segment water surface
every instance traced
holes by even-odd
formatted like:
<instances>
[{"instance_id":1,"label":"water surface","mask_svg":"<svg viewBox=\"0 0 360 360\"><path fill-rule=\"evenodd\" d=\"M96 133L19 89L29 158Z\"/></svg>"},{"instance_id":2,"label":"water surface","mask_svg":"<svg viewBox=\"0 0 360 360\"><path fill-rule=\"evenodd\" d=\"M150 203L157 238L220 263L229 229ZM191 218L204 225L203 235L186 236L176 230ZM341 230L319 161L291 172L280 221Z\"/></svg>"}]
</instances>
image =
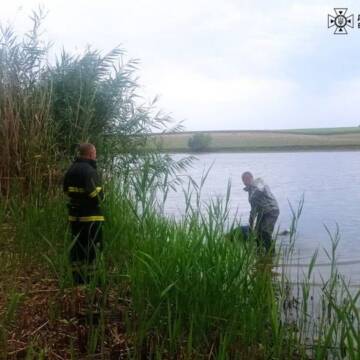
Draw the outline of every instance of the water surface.
<instances>
[{"instance_id":1,"label":"water surface","mask_svg":"<svg viewBox=\"0 0 360 360\"><path fill-rule=\"evenodd\" d=\"M291 212L289 208L289 201L295 208L303 195L305 201L298 229L296 244L296 250L298 261L302 263L307 263L316 248L331 249L331 241L325 226L334 234L338 225L341 238L337 251L338 261L342 263L359 260L357 264L339 265L340 270L353 282L360 283L360 156L360 152L347 151L339 152L300 152L278 153L209 153L197 155L197 161L182 175L188 175L199 181L203 173L212 165L212 168L203 189L203 200L216 196L225 196L229 178L232 184L231 197L231 216L240 217L243 223L247 223L249 212L247 193L243 191L243 185L241 181L242 172L249 170L257 177L262 177L269 186L279 202L281 214L278 222L281 229L289 228L291 220ZM179 191L169 193L166 209L168 214L179 216L184 210L184 195ZM324 251L319 251L318 263L326 263L328 260ZM175 159L188 154L174 154ZM281 239L285 244L287 239ZM321 272L326 272L324 267Z\"/></svg>"}]
</instances>

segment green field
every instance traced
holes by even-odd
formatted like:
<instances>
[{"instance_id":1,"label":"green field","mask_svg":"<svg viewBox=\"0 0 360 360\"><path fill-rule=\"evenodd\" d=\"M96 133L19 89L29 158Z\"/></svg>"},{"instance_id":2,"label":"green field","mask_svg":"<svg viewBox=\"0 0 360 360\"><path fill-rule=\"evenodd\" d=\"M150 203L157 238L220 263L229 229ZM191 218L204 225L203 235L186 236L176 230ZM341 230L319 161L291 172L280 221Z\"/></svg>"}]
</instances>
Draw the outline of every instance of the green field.
<instances>
[{"instance_id":1,"label":"green field","mask_svg":"<svg viewBox=\"0 0 360 360\"><path fill-rule=\"evenodd\" d=\"M259 151L263 150L270 151L283 151L334 149L360 149L360 127L342 127L340 128L293 129L289 130L250 131L204 131L203 133L211 135L212 141L207 151ZM164 151L189 151L188 142L189 138L198 132L183 132L179 133L159 134L153 135L156 144L160 145Z\"/></svg>"}]
</instances>

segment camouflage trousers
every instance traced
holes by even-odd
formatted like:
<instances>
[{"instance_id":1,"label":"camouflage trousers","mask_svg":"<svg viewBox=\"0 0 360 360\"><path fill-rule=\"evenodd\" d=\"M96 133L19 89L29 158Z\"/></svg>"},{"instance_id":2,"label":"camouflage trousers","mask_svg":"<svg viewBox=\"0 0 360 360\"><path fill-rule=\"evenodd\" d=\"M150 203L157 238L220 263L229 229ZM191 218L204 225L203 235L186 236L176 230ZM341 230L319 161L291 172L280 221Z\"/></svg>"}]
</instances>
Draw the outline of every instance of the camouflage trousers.
<instances>
[{"instance_id":1,"label":"camouflage trousers","mask_svg":"<svg viewBox=\"0 0 360 360\"><path fill-rule=\"evenodd\" d=\"M275 226L277 220L279 216L279 211L273 211L262 215L258 217L255 229L256 229L258 247L263 247L267 253L272 248L272 236Z\"/></svg>"}]
</instances>

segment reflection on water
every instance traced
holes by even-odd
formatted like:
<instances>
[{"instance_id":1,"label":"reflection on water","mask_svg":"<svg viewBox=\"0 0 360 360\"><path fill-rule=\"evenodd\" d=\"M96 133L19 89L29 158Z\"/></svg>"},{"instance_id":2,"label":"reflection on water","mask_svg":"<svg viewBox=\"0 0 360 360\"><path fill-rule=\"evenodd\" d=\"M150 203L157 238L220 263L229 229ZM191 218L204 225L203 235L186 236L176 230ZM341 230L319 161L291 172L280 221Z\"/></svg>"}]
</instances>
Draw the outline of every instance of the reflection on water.
<instances>
[{"instance_id":1,"label":"reflection on water","mask_svg":"<svg viewBox=\"0 0 360 360\"><path fill-rule=\"evenodd\" d=\"M243 190L241 179L242 171L251 170L256 177L262 177L269 186L278 200L281 211L279 223L281 229L289 228L291 221L291 212L289 208L289 201L295 208L303 195L305 199L303 211L299 224L296 245L296 253L300 263L306 263L317 247L330 249L331 241L325 226L334 234L338 224L341 238L337 253L339 261L351 263L339 266L341 272L345 274L354 282L360 283L360 263L354 265L353 261L360 260L360 241L359 237L360 223L360 152L297 152L293 153L213 153L197 155L198 160L184 173L199 181L203 173L213 164L212 168L203 189L203 200L216 196L225 196L229 178L232 184L231 197L231 217L236 215L246 224L249 213L249 206L246 194ZM166 208L166 213L178 216L184 211L184 197L181 191L169 192ZM320 251L318 259L319 263L328 262L325 253ZM187 154L175 154L175 158L182 157ZM283 238L284 246L287 240ZM325 266L320 271L324 273Z\"/></svg>"}]
</instances>

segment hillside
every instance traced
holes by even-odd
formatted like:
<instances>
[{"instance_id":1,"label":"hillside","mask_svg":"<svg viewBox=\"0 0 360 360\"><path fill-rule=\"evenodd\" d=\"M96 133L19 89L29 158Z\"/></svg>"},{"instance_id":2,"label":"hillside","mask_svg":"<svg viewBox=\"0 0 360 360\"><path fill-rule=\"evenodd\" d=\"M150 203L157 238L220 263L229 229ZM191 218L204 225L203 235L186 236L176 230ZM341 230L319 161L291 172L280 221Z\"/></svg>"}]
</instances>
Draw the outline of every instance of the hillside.
<instances>
[{"instance_id":1,"label":"hillside","mask_svg":"<svg viewBox=\"0 0 360 360\"><path fill-rule=\"evenodd\" d=\"M355 149L360 149L360 128L355 127L341 128L330 128L308 129L256 131L208 131L202 132L210 135L212 140L208 151L284 151L308 150ZM189 151L188 142L189 138L194 134L200 132L180 132L182 133L155 134L151 137L157 145L160 145L163 151ZM151 147L155 146L152 143Z\"/></svg>"}]
</instances>

